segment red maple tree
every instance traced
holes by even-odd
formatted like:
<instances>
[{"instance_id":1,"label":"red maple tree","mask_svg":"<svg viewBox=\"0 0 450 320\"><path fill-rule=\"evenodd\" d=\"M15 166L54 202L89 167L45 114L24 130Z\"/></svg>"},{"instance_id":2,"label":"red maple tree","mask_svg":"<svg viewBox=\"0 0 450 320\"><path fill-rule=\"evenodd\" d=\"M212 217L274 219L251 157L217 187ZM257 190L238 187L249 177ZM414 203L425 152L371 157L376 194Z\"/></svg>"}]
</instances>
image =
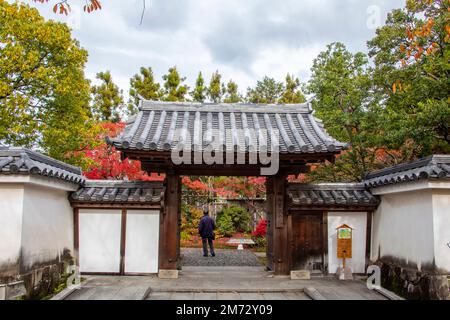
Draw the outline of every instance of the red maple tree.
<instances>
[{"instance_id":1,"label":"red maple tree","mask_svg":"<svg viewBox=\"0 0 450 320\"><path fill-rule=\"evenodd\" d=\"M103 122L98 125L101 126L101 132L96 138L99 142L92 148L83 150L84 156L90 160L91 165L84 171L84 175L89 179L98 179L102 180L107 179L119 180L123 179L128 180L155 181L160 181L164 180L164 176L154 173L148 174L142 170L140 161L127 159L122 160L119 152L112 146L108 145L105 141L105 136L114 137L124 130L126 124L122 122L115 123L107 122Z\"/></svg>"}]
</instances>

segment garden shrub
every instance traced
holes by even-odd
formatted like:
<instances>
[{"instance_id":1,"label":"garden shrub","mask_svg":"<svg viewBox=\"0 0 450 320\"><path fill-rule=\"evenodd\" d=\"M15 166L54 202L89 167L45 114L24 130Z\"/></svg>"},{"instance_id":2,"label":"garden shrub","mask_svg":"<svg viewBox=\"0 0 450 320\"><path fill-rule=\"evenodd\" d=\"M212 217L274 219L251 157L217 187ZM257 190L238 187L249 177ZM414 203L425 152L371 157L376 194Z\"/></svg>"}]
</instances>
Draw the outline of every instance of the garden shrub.
<instances>
[{"instance_id":1,"label":"garden shrub","mask_svg":"<svg viewBox=\"0 0 450 320\"><path fill-rule=\"evenodd\" d=\"M246 233L251 231L250 224L251 220L250 215L245 209L239 206L235 205L232 205L221 208L223 209L217 213L217 226L219 230L223 235L227 236L231 236L233 233L238 232Z\"/></svg>"},{"instance_id":2,"label":"garden shrub","mask_svg":"<svg viewBox=\"0 0 450 320\"><path fill-rule=\"evenodd\" d=\"M252 237L257 247L264 247L266 244L267 221L267 220L262 218L258 223L255 229L252 233Z\"/></svg>"},{"instance_id":3,"label":"garden shrub","mask_svg":"<svg viewBox=\"0 0 450 320\"><path fill-rule=\"evenodd\" d=\"M231 237L236 231L232 219L232 217L228 215L225 215L221 217L221 218L218 222L218 226L217 226L219 233L223 235L225 237Z\"/></svg>"}]
</instances>

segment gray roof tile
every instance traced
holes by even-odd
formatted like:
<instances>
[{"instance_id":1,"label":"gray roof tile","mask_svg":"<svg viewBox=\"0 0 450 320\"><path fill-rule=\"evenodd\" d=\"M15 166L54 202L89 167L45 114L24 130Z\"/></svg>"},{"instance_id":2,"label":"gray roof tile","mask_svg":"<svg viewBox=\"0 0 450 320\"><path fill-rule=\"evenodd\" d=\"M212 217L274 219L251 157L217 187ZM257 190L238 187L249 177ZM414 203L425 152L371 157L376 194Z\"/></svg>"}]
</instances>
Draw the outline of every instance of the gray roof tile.
<instances>
[{"instance_id":1,"label":"gray roof tile","mask_svg":"<svg viewBox=\"0 0 450 320\"><path fill-rule=\"evenodd\" d=\"M137 150L168 151L180 144L192 150L200 150L208 145L213 140L220 146L224 146L227 150L252 151L262 150L265 146L250 141L261 141L261 134L275 130L279 131L280 153L321 153L338 152L347 146L335 140L326 133L321 122L312 115L312 110L308 104L278 105L185 103L141 101L139 113L129 119L124 133L116 138L106 140L111 144L122 150L129 149ZM231 129L231 133L228 137L224 133ZM268 144L270 146L270 138Z\"/></svg>"},{"instance_id":2,"label":"gray roof tile","mask_svg":"<svg viewBox=\"0 0 450 320\"><path fill-rule=\"evenodd\" d=\"M0 150L0 174L19 174L38 175L61 180L78 184L84 183L85 179L80 168L70 165L39 153L25 148L3 147Z\"/></svg>"},{"instance_id":3,"label":"gray roof tile","mask_svg":"<svg viewBox=\"0 0 450 320\"><path fill-rule=\"evenodd\" d=\"M423 179L450 179L450 155L434 155L414 161L397 165L367 174L364 182L367 187L376 187L385 185L402 183L404 182L415 181Z\"/></svg>"},{"instance_id":4,"label":"gray roof tile","mask_svg":"<svg viewBox=\"0 0 450 320\"><path fill-rule=\"evenodd\" d=\"M105 180L86 180L85 185L75 192L70 195L70 201L73 203L86 203L93 204L97 203L101 204L122 203L158 204L161 202L163 196L164 188L162 182L133 181Z\"/></svg>"},{"instance_id":5,"label":"gray roof tile","mask_svg":"<svg viewBox=\"0 0 450 320\"><path fill-rule=\"evenodd\" d=\"M322 207L338 207L342 208L349 207L362 207L375 208L379 203L378 197L377 198L367 191L364 185L359 183L336 183L314 184L308 184L290 183L287 190L290 206L294 208L297 207L307 208Z\"/></svg>"}]
</instances>

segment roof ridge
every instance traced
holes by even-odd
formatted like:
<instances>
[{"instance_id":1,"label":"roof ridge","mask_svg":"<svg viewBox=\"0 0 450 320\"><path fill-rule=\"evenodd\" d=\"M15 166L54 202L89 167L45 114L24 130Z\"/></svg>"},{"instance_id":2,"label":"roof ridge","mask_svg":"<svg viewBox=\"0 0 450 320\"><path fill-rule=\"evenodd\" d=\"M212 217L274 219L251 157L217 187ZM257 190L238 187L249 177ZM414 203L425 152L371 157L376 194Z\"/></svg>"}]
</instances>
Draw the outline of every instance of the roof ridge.
<instances>
[{"instance_id":1,"label":"roof ridge","mask_svg":"<svg viewBox=\"0 0 450 320\"><path fill-rule=\"evenodd\" d=\"M445 164L450 163L450 155L441 154L437 155L431 155L416 160L412 160L408 162L398 164L378 170L366 174L365 179L366 180L394 173L402 172L418 168L427 166L432 164L436 165L444 163Z\"/></svg>"},{"instance_id":2,"label":"roof ridge","mask_svg":"<svg viewBox=\"0 0 450 320\"><path fill-rule=\"evenodd\" d=\"M179 107L182 106L184 111L217 112L235 112L237 111L249 113L253 112L278 113L312 113L312 108L309 102L294 104L262 104L239 102L241 103L214 103L186 102L188 101L182 102L178 101L174 102L149 100L141 100L139 104L139 110L142 111L150 110L173 111L180 111Z\"/></svg>"},{"instance_id":3,"label":"roof ridge","mask_svg":"<svg viewBox=\"0 0 450 320\"><path fill-rule=\"evenodd\" d=\"M307 190L312 189L324 189L328 188L339 189L366 189L365 185L361 182L341 183L307 183L291 182L290 184L289 182L289 187L293 187L297 189L303 189Z\"/></svg>"},{"instance_id":4,"label":"roof ridge","mask_svg":"<svg viewBox=\"0 0 450 320\"><path fill-rule=\"evenodd\" d=\"M0 156L22 156L22 154L26 154L31 160L37 161L41 163L54 166L63 169L72 173L81 175L82 171L80 167L74 166L41 153L27 148L21 147L9 147L5 148L0 148Z\"/></svg>"},{"instance_id":5,"label":"roof ridge","mask_svg":"<svg viewBox=\"0 0 450 320\"><path fill-rule=\"evenodd\" d=\"M133 180L112 180L108 179L102 180L93 180L87 179L85 182L85 187L92 187L96 185L100 186L103 185L144 185L148 184L148 185L152 184L159 185L163 185L163 181L153 181Z\"/></svg>"}]
</instances>

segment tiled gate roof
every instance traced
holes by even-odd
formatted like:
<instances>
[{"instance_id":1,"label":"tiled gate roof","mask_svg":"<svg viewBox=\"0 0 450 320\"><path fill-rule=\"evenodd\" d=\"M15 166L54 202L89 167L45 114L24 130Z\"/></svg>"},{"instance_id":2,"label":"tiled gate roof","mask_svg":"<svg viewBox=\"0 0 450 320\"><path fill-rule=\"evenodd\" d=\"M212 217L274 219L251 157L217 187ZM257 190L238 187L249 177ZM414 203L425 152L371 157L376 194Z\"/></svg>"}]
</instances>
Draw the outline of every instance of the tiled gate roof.
<instances>
[{"instance_id":1,"label":"tiled gate roof","mask_svg":"<svg viewBox=\"0 0 450 320\"><path fill-rule=\"evenodd\" d=\"M262 136L263 132L270 136L270 131L279 133L280 153L324 153L337 152L345 148L345 144L337 141L327 134L321 122L313 116L312 111L308 104L281 105L183 103L141 101L139 113L129 121L123 134L113 139L108 139L109 143L122 150L169 151L179 144L190 150L200 150L213 141L227 150L246 152L262 150ZM224 132L232 132L229 136Z\"/></svg>"}]
</instances>

